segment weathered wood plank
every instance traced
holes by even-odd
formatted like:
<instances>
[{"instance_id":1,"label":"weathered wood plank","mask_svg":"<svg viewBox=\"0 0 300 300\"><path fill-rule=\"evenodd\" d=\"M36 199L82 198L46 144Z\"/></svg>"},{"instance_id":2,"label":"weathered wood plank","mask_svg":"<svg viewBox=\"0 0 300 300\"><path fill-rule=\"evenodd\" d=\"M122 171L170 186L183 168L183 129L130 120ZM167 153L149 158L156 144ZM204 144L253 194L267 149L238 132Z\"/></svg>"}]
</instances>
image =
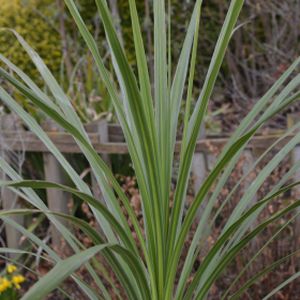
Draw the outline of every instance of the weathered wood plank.
<instances>
[{"instance_id":1,"label":"weathered wood plank","mask_svg":"<svg viewBox=\"0 0 300 300\"><path fill-rule=\"evenodd\" d=\"M2 142L6 144L14 151L23 150L30 152L48 152L48 150L39 139L32 132L25 132L21 135L17 136L15 131L6 130L2 132ZM126 143L120 142L104 142L100 141L98 133L88 133L89 137L97 153L124 154L128 153L128 149ZM70 134L62 132L47 132L48 135L62 153L81 153L80 149ZM282 134L269 134L271 135L254 136L247 147L249 149L265 149L272 145ZM206 138L198 141L196 147L196 152L202 152L209 153L212 146L220 149L224 146L228 139L226 138ZM275 148L280 148L291 139L295 135L290 135L283 139ZM180 149L180 142L177 142L175 151L178 152Z\"/></svg>"},{"instance_id":2,"label":"weathered wood plank","mask_svg":"<svg viewBox=\"0 0 300 300\"><path fill-rule=\"evenodd\" d=\"M47 181L65 184L65 175L63 170L55 156L53 154L46 152L43 153L44 168L45 180ZM70 195L60 190L56 189L47 189L47 197L48 207L50 211L59 212L66 214L68 214L69 210L68 206ZM50 230L51 230L51 240L53 248L57 250L61 248L63 237L52 223ZM51 122L47 122L42 126L53 131L62 130L57 127L55 123ZM67 222L63 220L59 220L65 225L67 225Z\"/></svg>"},{"instance_id":3,"label":"weathered wood plank","mask_svg":"<svg viewBox=\"0 0 300 300\"><path fill-rule=\"evenodd\" d=\"M99 138L99 142L107 142L109 138L108 133L108 129L107 122L104 120L100 121L102 122L98 122L94 128L94 131L98 133ZM102 202L104 202L103 198L103 194L95 176L92 171L92 178L91 176L92 182L92 190L95 197ZM111 163L110 158L108 153L102 153L101 156L105 163L110 167L111 167Z\"/></svg>"},{"instance_id":4,"label":"weathered wood plank","mask_svg":"<svg viewBox=\"0 0 300 300\"><path fill-rule=\"evenodd\" d=\"M99 141L100 142L108 142L109 138L108 127L107 121L105 120L101 120L101 121L96 123L93 129L94 132L98 133ZM92 169L91 172L91 176L92 190L94 197L105 205L105 200L103 195L103 191L102 191L98 181ZM110 167L111 167L111 163L110 158L108 153L102 153L101 156L105 163ZM97 229L104 238L105 235L100 225L100 224L97 223Z\"/></svg>"},{"instance_id":5,"label":"weathered wood plank","mask_svg":"<svg viewBox=\"0 0 300 300\"><path fill-rule=\"evenodd\" d=\"M14 192L7 188L2 188L0 198L2 205L3 210L8 210L21 208L20 200ZM21 237L22 237L21 233L9 225L5 224L6 243L8 248L16 249L20 247ZM0 129L2 134L4 129L11 129L15 130L15 139L20 133L21 129L19 125L17 116L13 114L9 114L11 115L6 115L1 118L0 123ZM11 150L11 148L7 146L3 140L1 139L2 144L2 148L0 154L7 163L11 162L9 153ZM24 217L20 215L11 217L14 221L18 223L19 225L24 226ZM5 180L9 180L5 173L0 170L0 179ZM16 255L10 253L9 257L15 257Z\"/></svg>"},{"instance_id":6,"label":"weathered wood plank","mask_svg":"<svg viewBox=\"0 0 300 300\"><path fill-rule=\"evenodd\" d=\"M193 185L193 189L195 194L196 195L201 187L206 177L207 170L206 155L204 151L201 151L194 153L192 164ZM197 215L197 219L200 220L205 208L207 199L205 199L202 203L198 210ZM199 136L199 140L204 139L205 137L205 128L202 128Z\"/></svg>"},{"instance_id":7,"label":"weathered wood plank","mask_svg":"<svg viewBox=\"0 0 300 300\"><path fill-rule=\"evenodd\" d=\"M300 217L298 216L295 221L294 224L294 246L295 250L299 249L300 243ZM291 164L293 165L300 162L300 145L297 145L293 150L291 154ZM288 116L288 128L292 128L298 121L300 116L298 112L297 114L292 114ZM300 187L296 186L293 191L293 195L295 199L299 199L300 197ZM300 169L295 172L293 179L296 182L300 181ZM296 256L296 267L300 267L300 255ZM298 207L297 212L298 214L300 210Z\"/></svg>"},{"instance_id":8,"label":"weathered wood plank","mask_svg":"<svg viewBox=\"0 0 300 300\"><path fill-rule=\"evenodd\" d=\"M112 123L108 124L108 128L109 142L123 142L125 141L123 132L121 126L118 124L110 124ZM274 135L272 134L278 135L282 134L283 131L280 129L265 129L265 128L261 130L258 130L257 134L260 135L270 135L268 134ZM216 138L225 138L230 136L230 133L207 133L205 137L213 139ZM86 124L88 125L85 125L87 132L90 132L90 124ZM177 137L179 141L181 138L181 133L180 134L179 132ZM90 123L93 124L95 123Z\"/></svg>"}]
</instances>

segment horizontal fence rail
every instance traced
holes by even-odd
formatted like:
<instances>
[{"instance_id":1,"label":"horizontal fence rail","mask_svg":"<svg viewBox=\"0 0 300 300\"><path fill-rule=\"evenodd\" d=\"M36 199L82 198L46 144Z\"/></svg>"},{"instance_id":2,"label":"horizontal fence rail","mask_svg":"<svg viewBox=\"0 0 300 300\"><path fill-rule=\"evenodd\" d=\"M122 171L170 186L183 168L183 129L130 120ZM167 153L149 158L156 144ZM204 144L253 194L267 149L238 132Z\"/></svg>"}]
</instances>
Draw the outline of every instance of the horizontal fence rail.
<instances>
[{"instance_id":1,"label":"horizontal fence rail","mask_svg":"<svg viewBox=\"0 0 300 300\"><path fill-rule=\"evenodd\" d=\"M20 123L16 115L6 115L0 119L0 152L2 157L10 157L7 154L20 151L24 153L29 152L43 153L44 175L46 180L54 181L58 183L64 183L65 179L65 175L59 163L35 134L25 129ZM101 120L84 126L94 148L110 167L110 158L109 154L127 154L128 150L121 127L116 124L109 124L105 121ZM197 192L216 159L216 155L228 141L230 135L210 135L202 131L196 146L192 167L193 185L193 190ZM243 172L247 173L255 161L255 157L257 153L261 153L272 145L287 132L284 130L268 130L253 137L244 150L244 155L246 158L243 168ZM47 121L41 125L49 137L61 152L67 154L71 154L82 153L73 137L59 128L52 121ZM58 191L48 190L47 195L48 208L64 213L69 213L68 204L72 199L70 195ZM9 248L16 248L20 247L20 234L6 224L6 243ZM16 195L7 189L3 189L0 199L2 204L2 209L9 209L12 202L15 203L15 207L20 207L20 201L16 201ZM53 247L57 249L61 247L62 238L55 228L50 227L51 242ZM98 185L93 175L91 179L92 190L95 197L100 201L104 201L102 195L101 189ZM296 135L291 133L276 144L275 150L279 149ZM295 147L291 154L291 161L294 162L300 157L299 146ZM299 114L288 116L288 129L292 126L299 117ZM177 141L175 149L175 153L180 151L181 141ZM300 217L295 223L299 228L295 231L299 233L300 223ZM16 219L20 225L24 225L24 219ZM300 176L300 171L295 176L295 180L299 180ZM200 207L198 217L200 217L204 207ZM253 202L258 201L255 196ZM299 188L295 194L300 193ZM6 175L2 173L2 177Z\"/></svg>"},{"instance_id":2,"label":"horizontal fence rail","mask_svg":"<svg viewBox=\"0 0 300 300\"><path fill-rule=\"evenodd\" d=\"M48 150L35 134L25 131L20 134L20 132L5 130L1 132L1 143L0 148L3 146L15 151L38 152L48 152ZM122 136L109 136L109 142L101 142L101 135L98 133L88 133L91 142L96 151L100 154L125 154L129 152L125 142L119 142L115 141L115 137L121 140ZM46 132L47 134L61 152L66 153L82 153L76 142L70 134L62 132ZM265 135L260 135L254 136L247 146L248 149L266 149L272 145L285 131L277 131L274 133L271 132ZM198 140L195 152L211 152L211 147L216 147L219 149L225 145L228 140L228 137L216 137L213 136L204 138ZM279 148L290 140L295 135L291 134L279 142L275 147ZM180 152L180 140L176 145L175 151Z\"/></svg>"}]
</instances>

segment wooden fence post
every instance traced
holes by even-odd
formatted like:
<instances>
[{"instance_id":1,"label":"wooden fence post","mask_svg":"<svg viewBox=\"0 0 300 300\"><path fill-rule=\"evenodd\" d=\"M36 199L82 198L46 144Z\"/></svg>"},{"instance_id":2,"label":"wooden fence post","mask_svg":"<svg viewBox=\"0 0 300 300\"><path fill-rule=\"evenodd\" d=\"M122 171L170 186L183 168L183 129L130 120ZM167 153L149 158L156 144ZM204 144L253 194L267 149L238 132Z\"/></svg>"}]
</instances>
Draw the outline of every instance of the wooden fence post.
<instances>
[{"instance_id":1,"label":"wooden fence post","mask_svg":"<svg viewBox=\"0 0 300 300\"><path fill-rule=\"evenodd\" d=\"M254 157L252 149L247 149L247 147L244 151L243 155L244 157L243 167L242 168L243 174L244 176L248 175L247 176L244 181L244 191L246 191L253 181L255 177L254 172L253 174L254 170L250 171L255 163L255 157ZM257 194L255 194L252 199L252 204L254 205L257 201Z\"/></svg>"},{"instance_id":2,"label":"wooden fence post","mask_svg":"<svg viewBox=\"0 0 300 300\"><path fill-rule=\"evenodd\" d=\"M300 245L300 216L298 216L295 221L294 224L294 234L295 246L294 244L295 249L299 249ZM291 154L291 165L295 165L294 164L299 162L300 160L300 144L294 148ZM288 123L287 121L288 129L292 127L298 122L300 115L299 113L295 114L292 114L288 115ZM296 200L300 198L300 186L295 186L293 192L293 194ZM295 182L300 181L300 168L294 175L293 179ZM298 257L297 262L298 260L298 267L300 267L299 256L296 257ZM297 213L299 213L300 212L300 208L297 208Z\"/></svg>"},{"instance_id":3,"label":"wooden fence post","mask_svg":"<svg viewBox=\"0 0 300 300\"><path fill-rule=\"evenodd\" d=\"M253 166L255 163L255 157L252 149L245 148L243 152L243 157L244 159L242 168L243 176L246 176L243 182L243 193L245 193L255 178L254 169L252 172L251 170ZM257 245L258 239L252 239L250 243L250 247L252 248L252 252L254 253L257 251L258 243ZM248 206L249 208L253 206L257 202L258 198L257 197L257 193L255 193L252 198L251 202ZM252 230L259 224L258 220L255 220L253 224L250 226L251 230ZM252 266L253 269L256 266Z\"/></svg>"},{"instance_id":4,"label":"wooden fence post","mask_svg":"<svg viewBox=\"0 0 300 300\"><path fill-rule=\"evenodd\" d=\"M206 156L204 152L195 152L193 158L192 165L193 183L193 187L194 193L198 192L205 179L207 171L207 165ZM206 204L206 201L203 201L202 205L199 207L197 215L197 220L198 218L198 221L202 214ZM204 139L205 137L205 129L202 125L201 131L199 137L199 139Z\"/></svg>"},{"instance_id":5,"label":"wooden fence post","mask_svg":"<svg viewBox=\"0 0 300 300\"><path fill-rule=\"evenodd\" d=\"M2 202L2 206L4 210L16 209L21 207L18 197L14 192L7 188L1 188L1 194L0 199ZM5 225L6 241L7 247L16 249L20 247L21 239L21 233L9 225ZM1 117L0 124L1 131L4 130L11 130L18 131L22 130L17 116L13 114L9 114ZM8 149L4 149L6 145L1 142L0 144L1 150L1 156L7 163L11 164L9 152L12 150ZM24 225L24 217L20 215L18 216L9 217L22 226ZM0 171L1 180L9 180L9 179L4 172ZM10 257L17 257L13 254L9 254ZM0 142L1 140L1 133L0 135Z\"/></svg>"},{"instance_id":6,"label":"wooden fence post","mask_svg":"<svg viewBox=\"0 0 300 300\"><path fill-rule=\"evenodd\" d=\"M47 153L43 153L44 168L45 180L47 181L64 184L65 182L65 174L60 164L52 153ZM47 189L47 198L48 206L49 210L59 212L66 214L70 213L69 212L68 203L69 203L70 195L67 193L57 189ZM52 223L51 226L51 236L52 244L53 248L57 250L61 247L63 238L60 233ZM43 128L47 131L62 131L53 121L49 120L43 124ZM60 220L62 224L67 225L67 222L63 220Z\"/></svg>"},{"instance_id":7,"label":"wooden fence post","mask_svg":"<svg viewBox=\"0 0 300 300\"><path fill-rule=\"evenodd\" d=\"M98 133L98 135L99 141L104 143L109 142L108 128L108 124L106 120L101 120L99 121L98 121L88 125L89 131L90 132ZM99 186L97 181L93 173L91 173L92 189L94 197L100 201L104 203L103 196L101 189ZM109 154L101 154L101 156L105 163L110 167L111 167L111 163L110 159Z\"/></svg>"},{"instance_id":8,"label":"wooden fence post","mask_svg":"<svg viewBox=\"0 0 300 300\"><path fill-rule=\"evenodd\" d=\"M100 142L104 143L109 142L108 125L107 121L105 119L89 124L88 127L89 132L97 133L98 135L99 142ZM103 195L103 194L95 176L91 169L91 178L92 190L94 197L105 205L106 205ZM101 154L101 157L108 166L111 167L111 163L110 159L109 154ZM105 235L102 229L97 222L97 229L101 235L105 236Z\"/></svg>"}]
</instances>

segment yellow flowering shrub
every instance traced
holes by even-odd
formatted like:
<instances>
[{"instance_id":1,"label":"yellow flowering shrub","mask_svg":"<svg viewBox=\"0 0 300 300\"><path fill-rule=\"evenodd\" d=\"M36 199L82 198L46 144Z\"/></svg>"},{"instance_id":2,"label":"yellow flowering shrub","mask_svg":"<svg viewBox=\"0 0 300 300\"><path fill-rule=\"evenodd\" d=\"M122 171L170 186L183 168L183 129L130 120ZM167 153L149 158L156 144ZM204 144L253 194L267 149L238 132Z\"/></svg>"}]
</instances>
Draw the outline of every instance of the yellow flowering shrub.
<instances>
[{"instance_id":1,"label":"yellow flowering shrub","mask_svg":"<svg viewBox=\"0 0 300 300\"><path fill-rule=\"evenodd\" d=\"M0 278L0 293L4 293L5 291L11 287L11 283L8 279L4 277L5 278Z\"/></svg>"},{"instance_id":2,"label":"yellow flowering shrub","mask_svg":"<svg viewBox=\"0 0 300 300\"><path fill-rule=\"evenodd\" d=\"M8 264L6 268L6 272L5 276L1 277L0 275L0 300L14 300L18 299L18 293L17 291L21 288L21 284L25 281L25 277L22 275L17 273L17 269L16 265Z\"/></svg>"},{"instance_id":3,"label":"yellow flowering shrub","mask_svg":"<svg viewBox=\"0 0 300 300\"><path fill-rule=\"evenodd\" d=\"M1 13L0 16L0 27L10 28L15 30L24 37L24 38L39 54L54 74L58 74L62 58L61 49L60 37L53 18L55 15L55 8L53 5L53 1L47 0L8 0L0 0ZM34 69L30 59L15 38L12 33L5 31L0 31L0 52L28 74L36 80L38 76L38 72Z\"/></svg>"}]
</instances>

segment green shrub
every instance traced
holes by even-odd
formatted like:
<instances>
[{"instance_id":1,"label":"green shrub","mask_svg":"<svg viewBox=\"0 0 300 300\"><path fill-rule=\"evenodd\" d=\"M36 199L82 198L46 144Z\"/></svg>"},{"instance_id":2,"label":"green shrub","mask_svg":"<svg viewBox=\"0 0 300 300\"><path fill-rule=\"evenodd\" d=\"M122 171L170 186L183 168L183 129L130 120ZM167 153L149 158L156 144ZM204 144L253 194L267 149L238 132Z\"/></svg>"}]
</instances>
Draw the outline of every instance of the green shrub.
<instances>
[{"instance_id":1,"label":"green shrub","mask_svg":"<svg viewBox=\"0 0 300 300\"><path fill-rule=\"evenodd\" d=\"M26 1L22 0L0 0L1 13L0 16L0 27L10 28L15 30L24 37L41 56L54 75L58 76L62 59L60 37L58 32L56 22L53 23L55 12L50 4L54 2L50 0L30 0ZM34 68L30 58L12 34L12 33L5 31L0 31L0 53L5 56L22 69L35 80L39 78L39 72Z\"/></svg>"}]
</instances>

